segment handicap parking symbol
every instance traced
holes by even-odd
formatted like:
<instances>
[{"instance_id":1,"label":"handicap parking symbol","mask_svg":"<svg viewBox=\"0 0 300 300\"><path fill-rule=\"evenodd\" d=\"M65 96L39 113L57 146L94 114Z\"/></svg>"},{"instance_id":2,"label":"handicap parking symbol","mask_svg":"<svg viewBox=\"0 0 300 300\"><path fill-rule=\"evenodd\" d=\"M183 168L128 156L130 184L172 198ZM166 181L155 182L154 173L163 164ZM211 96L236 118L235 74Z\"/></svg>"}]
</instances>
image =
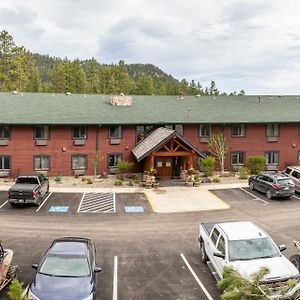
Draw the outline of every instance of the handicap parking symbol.
<instances>
[{"instance_id":1,"label":"handicap parking symbol","mask_svg":"<svg viewBox=\"0 0 300 300\"><path fill-rule=\"evenodd\" d=\"M69 206L52 206L49 208L49 212L53 212L66 213L68 212Z\"/></svg>"}]
</instances>

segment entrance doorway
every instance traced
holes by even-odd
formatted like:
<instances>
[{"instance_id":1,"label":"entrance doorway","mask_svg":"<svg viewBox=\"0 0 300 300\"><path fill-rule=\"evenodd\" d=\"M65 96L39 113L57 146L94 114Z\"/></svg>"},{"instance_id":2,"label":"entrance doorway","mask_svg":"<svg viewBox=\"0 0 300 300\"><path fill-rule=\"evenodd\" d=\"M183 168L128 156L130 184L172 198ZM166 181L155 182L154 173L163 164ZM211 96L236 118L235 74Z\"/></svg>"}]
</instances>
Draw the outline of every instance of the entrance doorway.
<instances>
[{"instance_id":1,"label":"entrance doorway","mask_svg":"<svg viewBox=\"0 0 300 300\"><path fill-rule=\"evenodd\" d=\"M173 167L173 157L155 157L155 168L157 172L157 176L162 177L172 177Z\"/></svg>"}]
</instances>

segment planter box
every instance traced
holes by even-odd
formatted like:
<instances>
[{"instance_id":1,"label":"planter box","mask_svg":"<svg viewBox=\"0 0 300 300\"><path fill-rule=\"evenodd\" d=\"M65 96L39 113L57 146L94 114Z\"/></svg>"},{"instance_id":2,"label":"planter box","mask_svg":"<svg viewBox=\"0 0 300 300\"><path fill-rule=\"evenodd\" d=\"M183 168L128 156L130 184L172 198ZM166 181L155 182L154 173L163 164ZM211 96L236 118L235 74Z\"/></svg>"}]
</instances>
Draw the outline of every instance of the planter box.
<instances>
[{"instance_id":1,"label":"planter box","mask_svg":"<svg viewBox=\"0 0 300 300\"><path fill-rule=\"evenodd\" d=\"M8 170L4 170L0 171L0 177L8 177L9 176L9 172L11 171Z\"/></svg>"},{"instance_id":2,"label":"planter box","mask_svg":"<svg viewBox=\"0 0 300 300\"><path fill-rule=\"evenodd\" d=\"M85 139L74 139L73 142L74 145L78 146L85 145Z\"/></svg>"},{"instance_id":3,"label":"planter box","mask_svg":"<svg viewBox=\"0 0 300 300\"><path fill-rule=\"evenodd\" d=\"M35 142L36 145L39 146L47 146L48 144L48 140L46 139L37 139Z\"/></svg>"},{"instance_id":4,"label":"planter box","mask_svg":"<svg viewBox=\"0 0 300 300\"><path fill-rule=\"evenodd\" d=\"M200 181L198 182L194 182L194 186L197 187L201 186L200 185Z\"/></svg>"},{"instance_id":5,"label":"planter box","mask_svg":"<svg viewBox=\"0 0 300 300\"><path fill-rule=\"evenodd\" d=\"M153 188L158 188L159 186L159 182L155 182L152 184Z\"/></svg>"},{"instance_id":6,"label":"planter box","mask_svg":"<svg viewBox=\"0 0 300 300\"><path fill-rule=\"evenodd\" d=\"M0 139L0 146L8 146L9 142L9 140L7 139Z\"/></svg>"},{"instance_id":7,"label":"planter box","mask_svg":"<svg viewBox=\"0 0 300 300\"><path fill-rule=\"evenodd\" d=\"M192 187L193 186L193 182L192 181L190 182L191 181L186 181L185 183L187 187Z\"/></svg>"},{"instance_id":8,"label":"planter box","mask_svg":"<svg viewBox=\"0 0 300 300\"><path fill-rule=\"evenodd\" d=\"M85 175L85 170L74 170L74 175L77 176Z\"/></svg>"}]
</instances>

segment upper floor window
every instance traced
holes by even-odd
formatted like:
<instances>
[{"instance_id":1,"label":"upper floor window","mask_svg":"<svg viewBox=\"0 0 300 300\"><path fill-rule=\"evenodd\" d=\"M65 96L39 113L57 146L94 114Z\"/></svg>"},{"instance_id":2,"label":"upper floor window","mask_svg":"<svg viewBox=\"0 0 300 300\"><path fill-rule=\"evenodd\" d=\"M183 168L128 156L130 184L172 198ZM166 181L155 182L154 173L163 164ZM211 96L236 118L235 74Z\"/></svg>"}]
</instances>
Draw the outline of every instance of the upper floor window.
<instances>
[{"instance_id":1,"label":"upper floor window","mask_svg":"<svg viewBox=\"0 0 300 300\"><path fill-rule=\"evenodd\" d=\"M234 124L231 126L232 136L235 137L244 137L246 135L245 124Z\"/></svg>"},{"instance_id":2,"label":"upper floor window","mask_svg":"<svg viewBox=\"0 0 300 300\"><path fill-rule=\"evenodd\" d=\"M149 133L153 131L154 127L155 126L149 125L140 125L136 126L136 141L137 143L145 138Z\"/></svg>"},{"instance_id":3,"label":"upper floor window","mask_svg":"<svg viewBox=\"0 0 300 300\"><path fill-rule=\"evenodd\" d=\"M0 128L0 139L9 139L10 137L10 127L7 125L1 125Z\"/></svg>"},{"instance_id":4,"label":"upper floor window","mask_svg":"<svg viewBox=\"0 0 300 300\"><path fill-rule=\"evenodd\" d=\"M75 139L87 139L87 126L79 125L74 125L72 128L72 138Z\"/></svg>"},{"instance_id":5,"label":"upper floor window","mask_svg":"<svg viewBox=\"0 0 300 300\"><path fill-rule=\"evenodd\" d=\"M34 170L49 170L50 168L50 156L46 155L36 155L38 156L34 156Z\"/></svg>"},{"instance_id":6,"label":"upper floor window","mask_svg":"<svg viewBox=\"0 0 300 300\"><path fill-rule=\"evenodd\" d=\"M200 124L199 131L200 138L201 137L210 138L212 134L212 125L210 124Z\"/></svg>"},{"instance_id":7,"label":"upper floor window","mask_svg":"<svg viewBox=\"0 0 300 300\"><path fill-rule=\"evenodd\" d=\"M50 137L50 133L49 126L47 125L38 125L34 127L34 138L37 139L49 139Z\"/></svg>"},{"instance_id":8,"label":"upper floor window","mask_svg":"<svg viewBox=\"0 0 300 300\"><path fill-rule=\"evenodd\" d=\"M164 126L165 128L169 129L174 130L178 133L182 135L183 135L183 126L182 124L170 125L172 124L168 124Z\"/></svg>"},{"instance_id":9,"label":"upper floor window","mask_svg":"<svg viewBox=\"0 0 300 300\"><path fill-rule=\"evenodd\" d=\"M72 155L72 169L74 170L78 170L87 169L87 155L83 154L80 154L76 155Z\"/></svg>"},{"instance_id":10,"label":"upper floor window","mask_svg":"<svg viewBox=\"0 0 300 300\"><path fill-rule=\"evenodd\" d=\"M11 160L10 156L6 155L0 155L0 170L10 170L11 168Z\"/></svg>"},{"instance_id":11,"label":"upper floor window","mask_svg":"<svg viewBox=\"0 0 300 300\"><path fill-rule=\"evenodd\" d=\"M280 131L280 127L278 123L269 123L268 125L267 123L266 129L266 133L267 137L279 137Z\"/></svg>"},{"instance_id":12,"label":"upper floor window","mask_svg":"<svg viewBox=\"0 0 300 300\"><path fill-rule=\"evenodd\" d=\"M272 164L270 165L275 165L279 164L279 151L269 151L265 153L266 157L266 164L268 165Z\"/></svg>"},{"instance_id":13,"label":"upper floor window","mask_svg":"<svg viewBox=\"0 0 300 300\"><path fill-rule=\"evenodd\" d=\"M115 126L110 126L109 129L109 138L112 139L121 139L122 137L122 127L121 125L117 125Z\"/></svg>"},{"instance_id":14,"label":"upper floor window","mask_svg":"<svg viewBox=\"0 0 300 300\"><path fill-rule=\"evenodd\" d=\"M232 152L231 155L231 164L234 165L244 165L245 163L245 153L243 152Z\"/></svg>"}]
</instances>

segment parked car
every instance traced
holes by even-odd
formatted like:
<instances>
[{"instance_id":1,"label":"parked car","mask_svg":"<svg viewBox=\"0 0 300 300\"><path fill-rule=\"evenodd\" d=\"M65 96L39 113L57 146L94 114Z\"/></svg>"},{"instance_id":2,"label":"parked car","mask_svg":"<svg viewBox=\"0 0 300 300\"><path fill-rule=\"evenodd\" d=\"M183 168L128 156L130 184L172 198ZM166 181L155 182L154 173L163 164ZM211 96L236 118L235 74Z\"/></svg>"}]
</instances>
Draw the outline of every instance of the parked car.
<instances>
[{"instance_id":1,"label":"parked car","mask_svg":"<svg viewBox=\"0 0 300 300\"><path fill-rule=\"evenodd\" d=\"M268 234L252 222L244 221L221 222L201 223L199 226L199 234L198 238L200 250L200 257L203 262L207 262L216 279L219 280L223 278L223 271L225 267L229 267L233 268L243 277L251 281L251 275L257 272L263 267L267 267L270 272L264 276L261 284L271 289L271 299L281 299L280 295L282 284L286 283L289 279L296 279L296 285L286 290L285 299L294 299L293 297L298 296L300 292L300 276L299 271L281 252L286 249L286 245L277 246Z\"/></svg>"},{"instance_id":2,"label":"parked car","mask_svg":"<svg viewBox=\"0 0 300 300\"><path fill-rule=\"evenodd\" d=\"M39 205L43 202L44 198L49 192L49 180L45 175L41 174L37 174L35 175L26 175L18 176L15 183L8 191L8 202L13 206L18 206L24 204L30 204Z\"/></svg>"},{"instance_id":3,"label":"parked car","mask_svg":"<svg viewBox=\"0 0 300 300\"><path fill-rule=\"evenodd\" d=\"M96 249L94 244L90 239L75 237L65 237L54 240L47 252L39 264L32 265L33 268L37 270L35 277L29 286L28 297L31 300L96 300L96 278L95 273L101 272L101 268L96 265Z\"/></svg>"},{"instance_id":4,"label":"parked car","mask_svg":"<svg viewBox=\"0 0 300 300\"><path fill-rule=\"evenodd\" d=\"M292 180L288 175L281 173L264 173L256 175L252 175L249 179L248 183L251 190L257 190L262 192L266 194L266 196L270 199L274 197L288 197L292 196L295 192L295 185Z\"/></svg>"},{"instance_id":5,"label":"parked car","mask_svg":"<svg viewBox=\"0 0 300 300\"><path fill-rule=\"evenodd\" d=\"M289 176L291 178L295 185L295 190L298 192L300 192L300 166L288 166L283 172Z\"/></svg>"}]
</instances>

